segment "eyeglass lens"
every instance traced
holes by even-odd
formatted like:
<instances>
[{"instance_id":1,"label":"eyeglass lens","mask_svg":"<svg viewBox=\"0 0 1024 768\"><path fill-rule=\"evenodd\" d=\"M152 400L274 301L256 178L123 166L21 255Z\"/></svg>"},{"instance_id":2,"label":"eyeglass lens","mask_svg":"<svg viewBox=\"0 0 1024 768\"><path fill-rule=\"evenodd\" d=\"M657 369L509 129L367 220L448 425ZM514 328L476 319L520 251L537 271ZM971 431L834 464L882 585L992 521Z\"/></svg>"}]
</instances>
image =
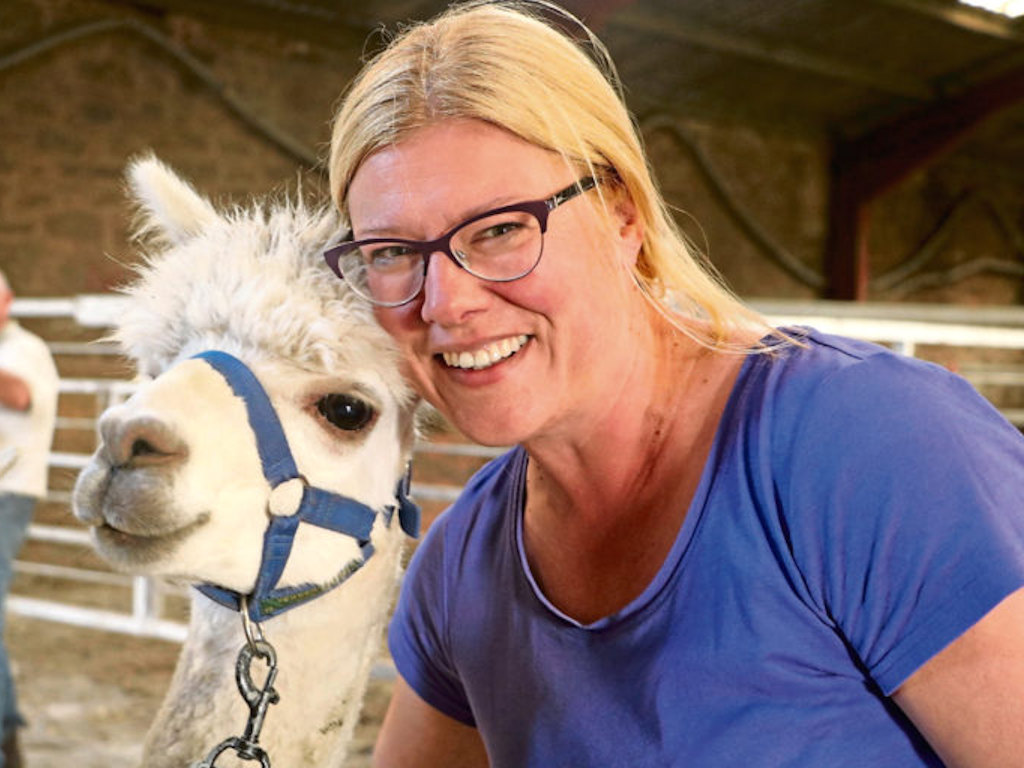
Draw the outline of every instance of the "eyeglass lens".
<instances>
[{"instance_id":1,"label":"eyeglass lens","mask_svg":"<svg viewBox=\"0 0 1024 768\"><path fill-rule=\"evenodd\" d=\"M536 216L528 211L511 210L468 222L450 234L445 251L474 276L491 281L510 281L522 277L533 269L539 261L543 245L541 226ZM379 241L352 247L341 252L338 261L339 270L356 290L377 303L393 305L403 303L417 294L422 286L425 274L424 263L430 254L407 242L398 241L390 242Z\"/></svg>"}]
</instances>

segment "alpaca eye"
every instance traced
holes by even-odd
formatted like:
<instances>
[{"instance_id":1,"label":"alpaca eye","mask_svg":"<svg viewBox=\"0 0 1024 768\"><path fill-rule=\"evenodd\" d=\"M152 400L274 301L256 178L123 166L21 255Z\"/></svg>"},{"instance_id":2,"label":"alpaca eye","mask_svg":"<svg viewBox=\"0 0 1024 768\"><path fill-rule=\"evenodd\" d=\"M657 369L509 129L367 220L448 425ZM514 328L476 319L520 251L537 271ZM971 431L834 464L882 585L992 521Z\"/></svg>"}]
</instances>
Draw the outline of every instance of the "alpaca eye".
<instances>
[{"instance_id":1,"label":"alpaca eye","mask_svg":"<svg viewBox=\"0 0 1024 768\"><path fill-rule=\"evenodd\" d=\"M326 395L317 401L317 408L320 414L328 421L342 430L351 431L357 431L367 426L375 414L374 408L364 401L349 395L335 393Z\"/></svg>"}]
</instances>

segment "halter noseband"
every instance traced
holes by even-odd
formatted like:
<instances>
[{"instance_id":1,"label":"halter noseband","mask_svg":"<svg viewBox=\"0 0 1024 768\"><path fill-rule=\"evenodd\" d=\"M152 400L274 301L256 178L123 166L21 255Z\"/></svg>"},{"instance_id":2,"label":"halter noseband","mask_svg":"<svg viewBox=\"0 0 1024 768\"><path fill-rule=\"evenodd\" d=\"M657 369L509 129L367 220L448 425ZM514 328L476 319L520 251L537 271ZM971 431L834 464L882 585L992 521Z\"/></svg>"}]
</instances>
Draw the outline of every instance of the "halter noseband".
<instances>
[{"instance_id":1,"label":"halter noseband","mask_svg":"<svg viewBox=\"0 0 1024 768\"><path fill-rule=\"evenodd\" d=\"M263 387L245 364L231 355L221 351L211 350L193 356L205 361L225 378L235 394L244 400L265 476L272 490L287 482L297 480L302 483L302 494L298 509L291 515L269 514L270 521L265 532L261 562L254 590L248 597L248 614L251 621L258 622L305 603L336 587L362 567L375 551L369 538L377 513L367 505L324 489L309 486L304 477L299 473L280 422ZM277 587L291 551L300 521L356 538L362 556L351 560L326 584L307 583L290 587ZM409 499L410 473L406 472L395 491L400 526L409 536L417 537L419 528L419 508ZM207 583L196 586L199 591L224 606L241 611L244 596L236 591ZM390 524L396 510L395 505L383 509L386 523Z\"/></svg>"}]
</instances>

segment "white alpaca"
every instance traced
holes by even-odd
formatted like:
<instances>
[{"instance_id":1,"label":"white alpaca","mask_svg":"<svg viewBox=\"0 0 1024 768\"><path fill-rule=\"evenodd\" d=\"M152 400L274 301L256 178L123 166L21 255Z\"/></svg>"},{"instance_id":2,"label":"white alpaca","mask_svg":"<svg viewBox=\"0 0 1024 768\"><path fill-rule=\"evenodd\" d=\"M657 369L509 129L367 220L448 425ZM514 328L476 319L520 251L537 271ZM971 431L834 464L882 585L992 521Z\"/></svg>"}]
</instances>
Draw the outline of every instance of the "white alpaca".
<instances>
[{"instance_id":1,"label":"white alpaca","mask_svg":"<svg viewBox=\"0 0 1024 768\"><path fill-rule=\"evenodd\" d=\"M100 421L101 445L79 477L74 494L75 515L90 525L98 552L120 568L251 593L256 582L268 520L295 512L301 482L283 484L271 495L244 402L209 363L192 355L218 349L244 361L263 385L286 433L298 469L310 486L337 492L380 512L372 519L372 556L339 586L260 625L277 655L279 703L269 707L259 740L276 768L340 767L359 713L367 679L399 575L404 532L386 514L408 462L414 437L414 398L400 376L392 345L365 308L324 265L320 250L339 225L333 215L293 203L236 210L224 215L155 159L134 163L128 176L151 250L114 335L148 380L129 401L106 412ZM235 658L246 642L239 613L193 591L190 627L170 688L144 743L144 768L184 768L205 757L215 745L242 732L250 713L235 684ZM329 585L366 554L354 537L302 522L278 586ZM228 750L215 760L217 766L252 765Z\"/></svg>"}]
</instances>

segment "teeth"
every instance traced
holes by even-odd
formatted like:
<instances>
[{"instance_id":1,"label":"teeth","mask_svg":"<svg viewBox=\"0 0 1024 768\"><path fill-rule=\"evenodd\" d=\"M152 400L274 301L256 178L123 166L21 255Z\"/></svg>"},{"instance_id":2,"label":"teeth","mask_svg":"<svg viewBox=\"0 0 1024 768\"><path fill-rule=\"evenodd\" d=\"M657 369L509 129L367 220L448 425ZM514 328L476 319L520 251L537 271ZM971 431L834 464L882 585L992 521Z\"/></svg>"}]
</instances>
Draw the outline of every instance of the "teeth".
<instances>
[{"instance_id":1,"label":"teeth","mask_svg":"<svg viewBox=\"0 0 1024 768\"><path fill-rule=\"evenodd\" d=\"M451 367L479 370L486 368L510 356L521 348L528 340L527 334L514 337L509 337L487 345L473 352L466 351L460 352L445 352L442 356L446 364Z\"/></svg>"}]
</instances>

